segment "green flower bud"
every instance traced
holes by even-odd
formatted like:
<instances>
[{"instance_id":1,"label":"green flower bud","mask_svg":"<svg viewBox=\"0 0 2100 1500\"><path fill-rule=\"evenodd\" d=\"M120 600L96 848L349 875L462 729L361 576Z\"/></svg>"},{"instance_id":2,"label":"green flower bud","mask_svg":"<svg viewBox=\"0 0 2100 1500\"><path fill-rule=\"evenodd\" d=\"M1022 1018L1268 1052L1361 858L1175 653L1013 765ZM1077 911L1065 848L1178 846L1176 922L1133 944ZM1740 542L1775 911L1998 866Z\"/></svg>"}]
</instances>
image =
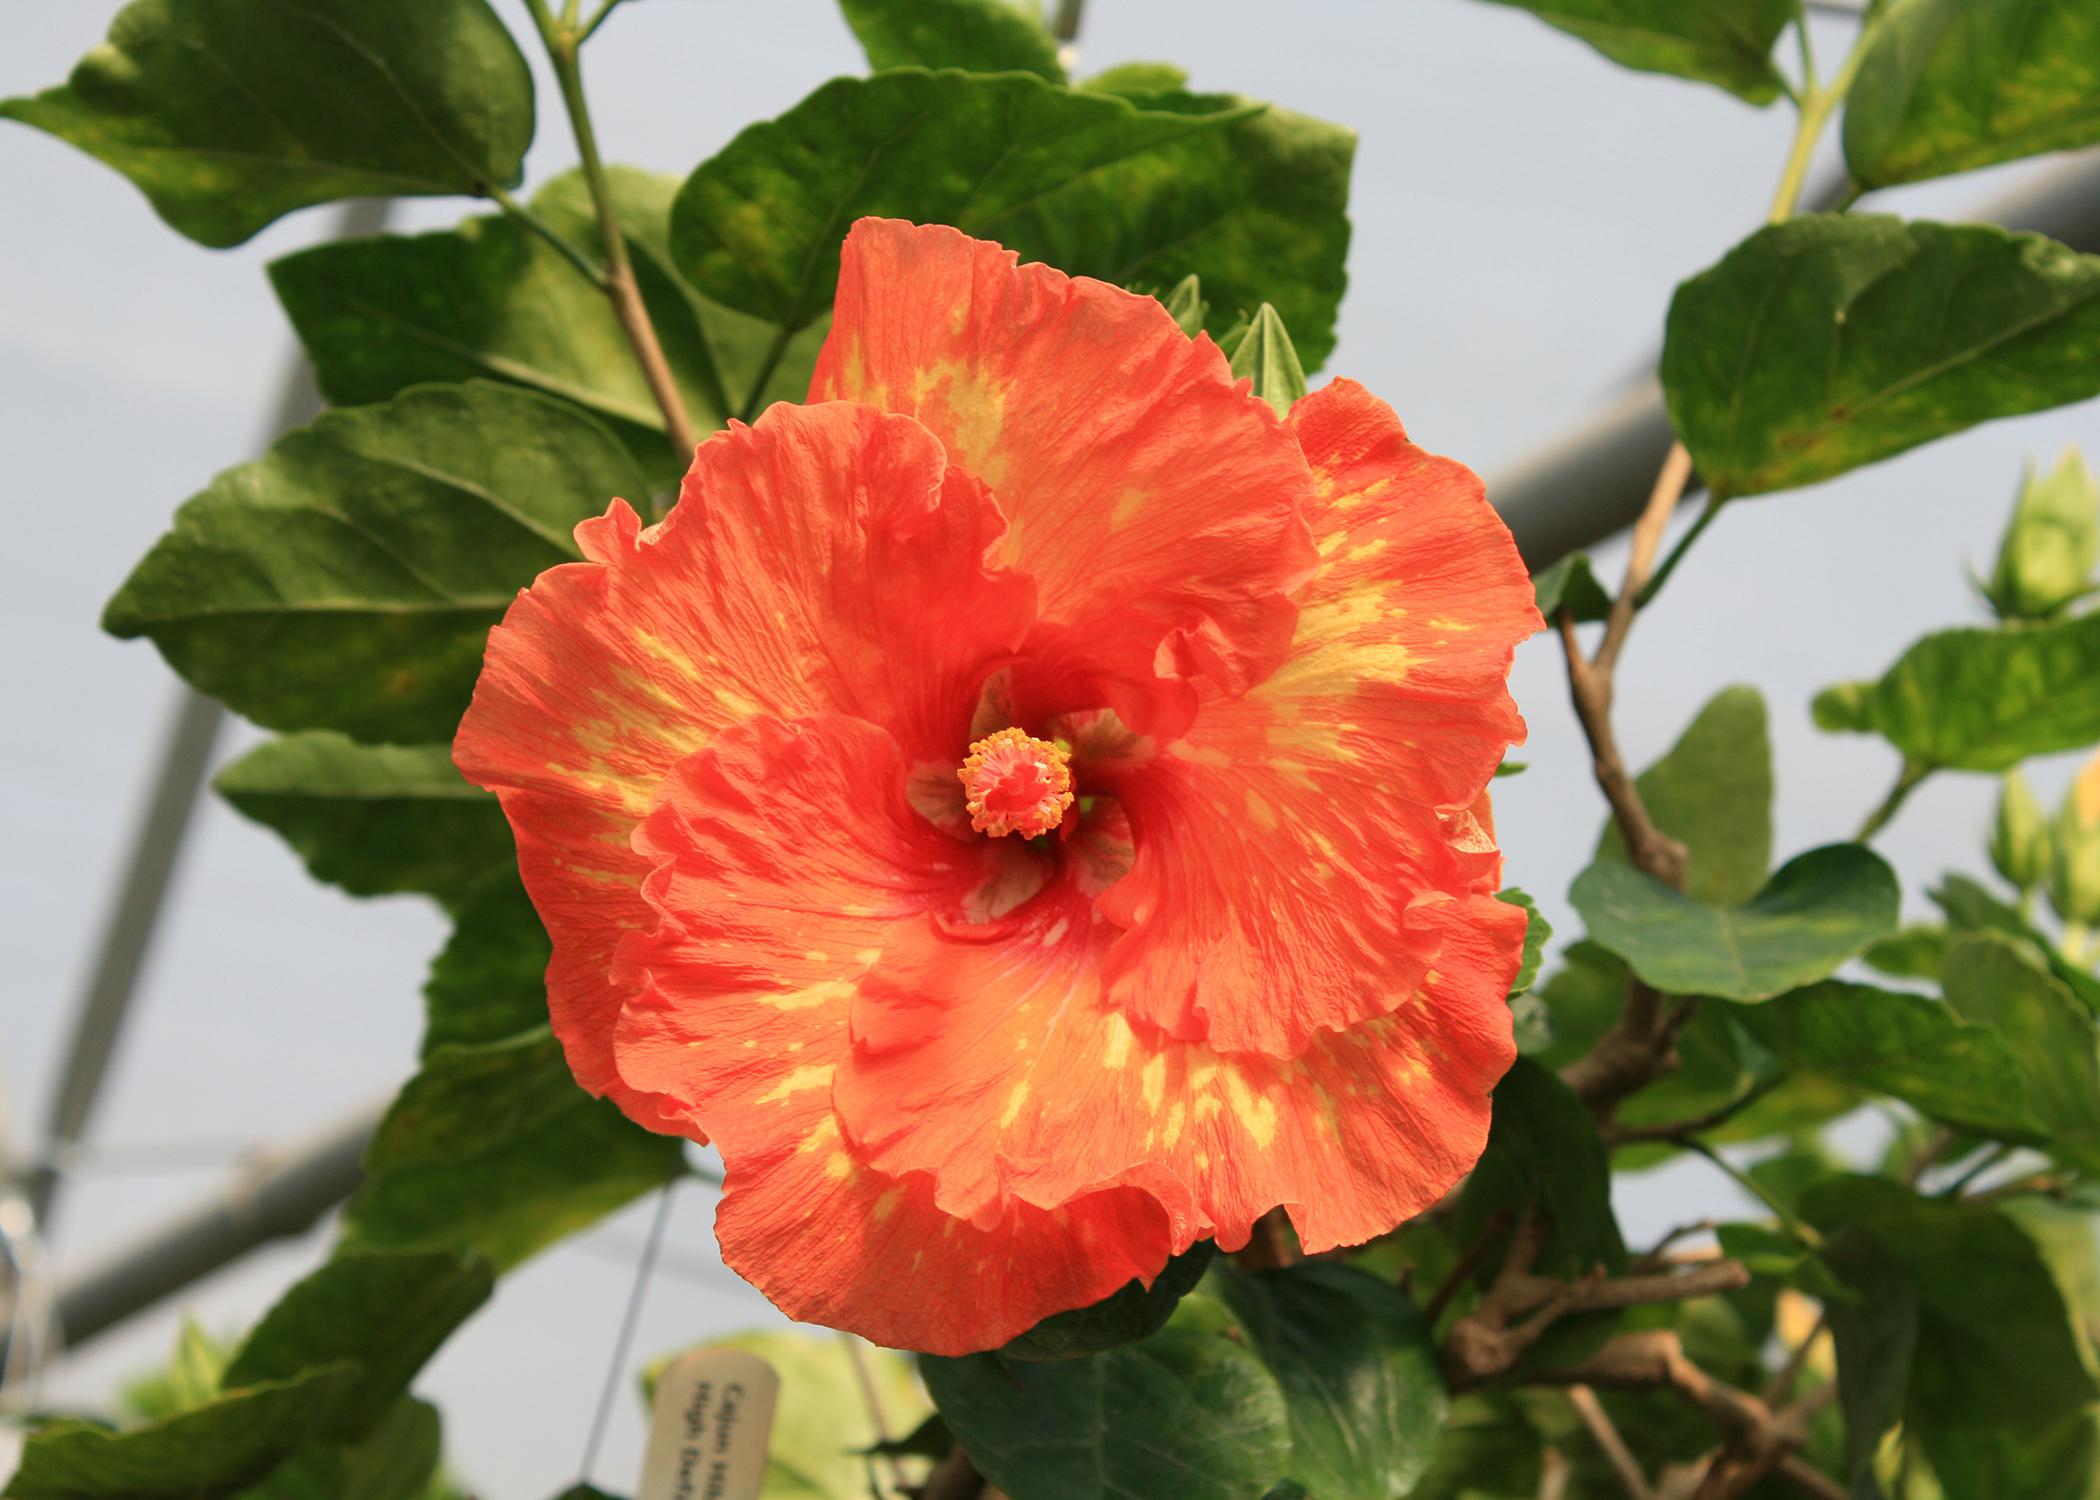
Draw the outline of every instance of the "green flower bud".
<instances>
[{"instance_id":1,"label":"green flower bud","mask_svg":"<svg viewBox=\"0 0 2100 1500\"><path fill-rule=\"evenodd\" d=\"M2076 779L2056 819L2052 843L2054 847L2048 889L2050 904L2063 921L2089 927L2100 926L2100 755L2094 756Z\"/></svg>"},{"instance_id":2,"label":"green flower bud","mask_svg":"<svg viewBox=\"0 0 2100 1500\"><path fill-rule=\"evenodd\" d=\"M2100 488L2079 452L2072 448L2050 474L2038 478L2030 467L2003 538L1993 575L1984 592L2000 618L2019 620L2043 619L2053 615L2089 588L2095 563L2100 560Z\"/></svg>"},{"instance_id":3,"label":"green flower bud","mask_svg":"<svg viewBox=\"0 0 2100 1500\"><path fill-rule=\"evenodd\" d=\"M2041 886L2050 874L2051 842L2046 813L2023 776L2016 771L2005 776L1989 841L1989 857L1999 873L2023 893Z\"/></svg>"}]
</instances>

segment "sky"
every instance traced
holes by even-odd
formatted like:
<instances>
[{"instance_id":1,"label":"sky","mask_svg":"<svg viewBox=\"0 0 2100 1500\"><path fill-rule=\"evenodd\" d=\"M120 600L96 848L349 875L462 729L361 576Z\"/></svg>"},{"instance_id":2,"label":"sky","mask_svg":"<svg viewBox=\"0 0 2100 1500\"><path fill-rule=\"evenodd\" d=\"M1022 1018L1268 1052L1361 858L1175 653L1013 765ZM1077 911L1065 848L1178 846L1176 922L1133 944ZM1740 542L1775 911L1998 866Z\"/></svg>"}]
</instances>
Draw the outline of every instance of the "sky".
<instances>
[{"instance_id":1,"label":"sky","mask_svg":"<svg viewBox=\"0 0 2100 1500\"><path fill-rule=\"evenodd\" d=\"M1081 42L1082 73L1133 59L1179 62L1201 89L1240 91L1357 127L1350 284L1331 372L1358 378L1396 405L1416 439L1493 477L1568 429L1654 355L1670 290L1760 222L1792 128L1784 107L1759 112L1715 90L1621 70L1513 8L1456 0L1093 0ZM98 611L183 498L258 450L292 351L261 268L326 234L331 209L295 214L234 251L205 251L163 227L124 179L46 136L0 125L0 488L18 522L0 593L0 829L0 1102L20 1149L33 1151L77 994L177 693L152 648L100 635ZM418 986L443 932L436 912L407 898L360 902L311 883L276 838L213 801L199 817L92 1134L100 1150L69 1186L51 1249L61 1268L83 1265L209 1190L241 1152L306 1136L391 1091L411 1067L421 1018ZM1617 725L1630 760L1652 761L1722 684L1754 683L1770 701L1779 788L1778 856L1847 837L1894 774L1886 746L1814 731L1805 704L1828 681L1876 674L1924 630L1980 618L1964 568L1986 569L2022 468L2100 436L2091 404L1984 428L1824 486L1732 506L1638 626L1621 666ZM532 1500L574 1479L650 1210L642 1203L518 1271L425 1372L417 1388L443 1408L452 1463L481 1493ZM679 173L862 59L829 0L632 0L590 45L586 68L608 158ZM1529 889L1566 934L1566 893L1604 817L1549 639L1520 650L1513 686L1531 727L1527 772L1496 786L1509 883ZM92 1405L166 1353L185 1309L214 1331L237 1333L326 1251L326 1231L261 1253L60 1363L46 1378L47 1400ZM715 1258L707 1190L694 1184L675 1200L664 1263L645 1295L636 1359L781 1318ZM1944 869L1980 870L1991 783L1950 776L1925 786L1878 844L1902 873L1910 909ZM79 2L10 14L0 96L54 84L101 37L115 4ZM1633 1242L1735 1202L1712 1168L1695 1163L1621 1182L1618 1207ZM1958 218L2035 173L2022 165L1891 196L1898 212ZM642 1407L623 1390L594 1478L618 1491L634 1485L642 1438ZM552 84L536 59L542 112L528 183L574 163ZM475 208L441 199L404 205L397 226L438 228ZM2051 804L2070 767L2058 760L2035 774ZM1826 56L1845 45L1846 22L1817 27ZM239 726L219 746L228 759L257 738ZM1624 565L1616 544L1598 553L1608 577ZM495 1L523 35L519 0Z\"/></svg>"}]
</instances>

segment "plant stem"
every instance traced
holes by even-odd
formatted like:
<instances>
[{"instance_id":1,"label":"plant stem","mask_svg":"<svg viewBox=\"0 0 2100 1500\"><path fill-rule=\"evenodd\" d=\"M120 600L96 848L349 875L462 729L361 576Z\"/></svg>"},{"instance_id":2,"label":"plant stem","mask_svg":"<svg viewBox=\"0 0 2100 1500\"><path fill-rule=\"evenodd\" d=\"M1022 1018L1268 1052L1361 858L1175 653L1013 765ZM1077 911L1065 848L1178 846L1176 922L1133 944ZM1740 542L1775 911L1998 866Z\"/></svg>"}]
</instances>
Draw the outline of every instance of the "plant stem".
<instances>
[{"instance_id":1,"label":"plant stem","mask_svg":"<svg viewBox=\"0 0 2100 1500\"><path fill-rule=\"evenodd\" d=\"M603 290L609 288L605 272L582 251L549 225L540 216L501 187L491 186L486 195L523 227L542 238L593 284Z\"/></svg>"},{"instance_id":2,"label":"plant stem","mask_svg":"<svg viewBox=\"0 0 2100 1500\"><path fill-rule=\"evenodd\" d=\"M756 418L765 391L780 362L787 344L793 335L793 330L783 326L775 334L768 346L748 394L738 414L739 419L747 424Z\"/></svg>"},{"instance_id":3,"label":"plant stem","mask_svg":"<svg viewBox=\"0 0 2100 1500\"><path fill-rule=\"evenodd\" d=\"M603 285L661 415L671 442L683 463L691 458L698 439L640 293L612 199L583 88L578 50L581 39L575 21L578 0L567 0L563 21L557 23L549 14L547 0L525 0L543 39L559 84L581 160L581 166L599 223L605 261Z\"/></svg>"},{"instance_id":4,"label":"plant stem","mask_svg":"<svg viewBox=\"0 0 2100 1500\"><path fill-rule=\"evenodd\" d=\"M1877 806L1871 811L1853 838L1854 842L1865 843L1881 830L1901 808L1913 790L1931 774L1932 768L1906 759L1905 764L1888 792Z\"/></svg>"},{"instance_id":5,"label":"plant stem","mask_svg":"<svg viewBox=\"0 0 2100 1500\"><path fill-rule=\"evenodd\" d=\"M577 43L579 47L588 40L609 17L622 0L603 0L598 8L589 19L582 24L577 34Z\"/></svg>"},{"instance_id":6,"label":"plant stem","mask_svg":"<svg viewBox=\"0 0 2100 1500\"><path fill-rule=\"evenodd\" d=\"M1775 225L1794 216L1814 151L1831 116L1847 94L1878 27L1874 21L1867 22L1839 72L1828 86L1816 87L1811 79L1804 79L1796 130L1767 219ZM1804 39L1806 22L1802 22Z\"/></svg>"},{"instance_id":7,"label":"plant stem","mask_svg":"<svg viewBox=\"0 0 2100 1500\"><path fill-rule=\"evenodd\" d=\"M1637 607L1645 608L1661 590L1683 557L1711 524L1726 502L1709 496L1709 499L1690 529L1686 531L1640 591L1636 601Z\"/></svg>"},{"instance_id":8,"label":"plant stem","mask_svg":"<svg viewBox=\"0 0 2100 1500\"><path fill-rule=\"evenodd\" d=\"M1796 1216L1750 1176L1730 1163L1713 1148L1695 1137L1684 1141L1685 1147L1704 1157L1739 1187L1773 1213L1790 1234L1803 1243L1812 1247L1820 1244L1820 1237L1813 1229L1799 1221Z\"/></svg>"}]
</instances>

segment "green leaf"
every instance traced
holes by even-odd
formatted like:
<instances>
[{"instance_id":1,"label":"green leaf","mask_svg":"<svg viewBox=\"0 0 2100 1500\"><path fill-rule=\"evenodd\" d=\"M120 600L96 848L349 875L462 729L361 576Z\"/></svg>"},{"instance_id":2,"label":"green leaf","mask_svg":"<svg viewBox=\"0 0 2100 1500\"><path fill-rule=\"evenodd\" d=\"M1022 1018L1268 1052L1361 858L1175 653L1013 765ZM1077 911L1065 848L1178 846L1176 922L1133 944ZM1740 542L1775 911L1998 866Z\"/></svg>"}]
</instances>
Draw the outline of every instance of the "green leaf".
<instances>
[{"instance_id":1,"label":"green leaf","mask_svg":"<svg viewBox=\"0 0 2100 1500\"><path fill-rule=\"evenodd\" d=\"M479 193L517 180L534 125L532 82L524 57L485 0L304 0L299 4L258 5L251 0L137 0L117 15L105 43L84 57L64 86L0 102L0 112L67 141L123 173L144 192L163 219L190 238L215 248L238 244L292 209L349 197Z\"/></svg>"},{"instance_id":2,"label":"green leaf","mask_svg":"<svg viewBox=\"0 0 2100 1500\"><path fill-rule=\"evenodd\" d=\"M1182 1300L1165 1327L1148 1339L1080 1359L1029 1364L986 1353L957 1359L921 1357L920 1370L943 1418L984 1476L1016 1500L1113 1500L1170 1495L1179 1500L1244 1500L1261 1495L1290 1465L1289 1407L1275 1377L1265 1368L1236 1316L1215 1295L1201 1289Z\"/></svg>"},{"instance_id":3,"label":"green leaf","mask_svg":"<svg viewBox=\"0 0 2100 1500\"><path fill-rule=\"evenodd\" d=\"M396 1098L366 1154L366 1182L345 1212L345 1242L350 1248L450 1249L480 1253L504 1271L541 1249L683 1172L683 1142L633 1126L611 1104L590 1098L575 1084L552 1033L543 1029L501 1042L437 1048Z\"/></svg>"},{"instance_id":4,"label":"green leaf","mask_svg":"<svg viewBox=\"0 0 2100 1500\"><path fill-rule=\"evenodd\" d=\"M2055 1155L2100 1169L2100 1031L2091 1012L2048 973L2029 962L2011 942L1994 935L1978 934L1958 938L1947 951L1942 976L1948 1004L1961 1018L1993 1031L2010 1050L2020 1069L2019 1107L2043 1126L2042 1140Z\"/></svg>"},{"instance_id":5,"label":"green leaf","mask_svg":"<svg viewBox=\"0 0 2100 1500\"><path fill-rule=\"evenodd\" d=\"M1877 682L1847 687L1846 701L1856 706L1841 716L1827 691L1816 700L1816 722L1825 729L1879 732L1918 766L1984 772L2002 772L2033 756L2084 747L2100 739L2100 613L2018 630L1954 629L1927 635L1911 646Z\"/></svg>"},{"instance_id":6,"label":"green leaf","mask_svg":"<svg viewBox=\"0 0 2100 1500\"><path fill-rule=\"evenodd\" d=\"M1552 930L1550 923L1541 914L1533 898L1520 889L1510 888L1497 893L1497 899L1522 908L1526 914L1526 927L1520 968L1511 983L1510 996L1514 997L1531 988L1537 977Z\"/></svg>"},{"instance_id":7,"label":"green leaf","mask_svg":"<svg viewBox=\"0 0 2100 1500\"><path fill-rule=\"evenodd\" d=\"M1588 923L1592 940L1625 959L1640 977L1663 992L1756 1002L1829 976L1843 963L1895 929L1899 897L1895 877L1886 864L1865 847L1846 844L1814 849L1786 863L1750 902L1736 907L1699 903L1629 866L1601 862L1586 869L1571 888L1570 900Z\"/></svg>"},{"instance_id":8,"label":"green leaf","mask_svg":"<svg viewBox=\"0 0 2100 1500\"><path fill-rule=\"evenodd\" d=\"M1200 278L1195 273L1184 277L1168 292L1159 299L1184 332L1192 338L1203 330L1208 304L1201 294Z\"/></svg>"},{"instance_id":9,"label":"green leaf","mask_svg":"<svg viewBox=\"0 0 2100 1500\"><path fill-rule=\"evenodd\" d=\"M678 263L701 293L789 328L800 328L830 305L837 276L839 248L852 221L869 213L951 224L1072 272L1133 286L1162 286L1200 274L1218 332L1267 299L1294 331L1301 359L1314 368L1332 347L1348 232L1345 210L1353 134L1273 107L1217 96L1149 95L1138 102L1019 75L904 69L866 79L834 79L777 120L751 126L689 178L673 206L671 243Z\"/></svg>"},{"instance_id":10,"label":"green leaf","mask_svg":"<svg viewBox=\"0 0 2100 1500\"><path fill-rule=\"evenodd\" d=\"M1765 703L1756 688L1726 687L1705 705L1671 750L1637 779L1637 788L1652 820L1663 831L1685 844L1690 857L1686 893L1699 901L1726 905L1749 901L1765 883L1771 864L1773 780ZM1594 858L1627 863L1624 840L1614 823L1606 822Z\"/></svg>"},{"instance_id":11,"label":"green leaf","mask_svg":"<svg viewBox=\"0 0 2100 1500\"><path fill-rule=\"evenodd\" d=\"M261 1478L330 1422L338 1404L359 1378L354 1365L331 1365L308 1370L292 1379L229 1390L208 1404L139 1428L116 1432L96 1424L64 1420L38 1427L24 1445L21 1464L4 1491L7 1500L211 1500L230 1495Z\"/></svg>"},{"instance_id":12,"label":"green leaf","mask_svg":"<svg viewBox=\"0 0 2100 1500\"><path fill-rule=\"evenodd\" d=\"M2011 940L2015 949L2033 965L2046 969L2091 1012L2100 1017L2100 979L2066 961L2053 944L2013 906L1998 899L1979 884L1963 876L1950 873L1930 895L1942 909L1954 929L1970 933L1993 933Z\"/></svg>"},{"instance_id":13,"label":"green leaf","mask_svg":"<svg viewBox=\"0 0 2100 1500\"><path fill-rule=\"evenodd\" d=\"M1293 1443L1288 1476L1321 1500L1401 1500L1428 1468L1448 1401L1433 1332L1409 1299L1391 1284L1349 1266L1306 1262L1281 1271L1213 1273L1217 1291L1282 1389Z\"/></svg>"},{"instance_id":14,"label":"green leaf","mask_svg":"<svg viewBox=\"0 0 2100 1500\"><path fill-rule=\"evenodd\" d=\"M1252 380L1252 394L1267 402L1282 417L1287 417L1293 404L1307 394L1306 377L1289 334L1274 307L1264 301L1244 331L1229 339L1220 347L1229 360L1233 377Z\"/></svg>"},{"instance_id":15,"label":"green leaf","mask_svg":"<svg viewBox=\"0 0 2100 1500\"><path fill-rule=\"evenodd\" d=\"M2100 561L2100 488L2078 449L2069 449L2055 469L2041 476L2028 469L2001 545L1986 597L2002 619L2047 619L2090 590L2095 563Z\"/></svg>"},{"instance_id":16,"label":"green leaf","mask_svg":"<svg viewBox=\"0 0 2100 1500\"><path fill-rule=\"evenodd\" d=\"M2007 773L2001 782L2000 793L1988 842L1988 854L1997 872L2023 893L2039 887L2047 877L2052 853L2048 820L2026 779L2017 770Z\"/></svg>"},{"instance_id":17,"label":"green leaf","mask_svg":"<svg viewBox=\"0 0 2100 1500\"><path fill-rule=\"evenodd\" d=\"M1583 1276L1600 1264L1610 1270L1623 1268L1627 1254L1610 1202L1610 1168L1601 1136L1590 1113L1552 1070L1531 1059L1520 1057L1494 1090L1492 1126L1485 1151L1463 1191L1460 1211L1466 1227L1461 1239L1477 1237L1498 1213L1516 1219L1529 1207L1541 1207L1551 1218L1551 1232L1538 1264L1543 1274Z\"/></svg>"},{"instance_id":18,"label":"green leaf","mask_svg":"<svg viewBox=\"0 0 2100 1500\"><path fill-rule=\"evenodd\" d=\"M1215 1255L1215 1244L1205 1239L1170 1260L1149 1288L1135 1279L1099 1303L1055 1314L1002 1346L998 1352L1006 1358L1022 1360L1056 1360L1084 1356L1146 1338L1163 1326L1177 1304L1199 1283Z\"/></svg>"},{"instance_id":19,"label":"green leaf","mask_svg":"<svg viewBox=\"0 0 2100 1500\"><path fill-rule=\"evenodd\" d=\"M329 243L279 259L269 266L273 285L314 365L321 389L338 405L383 401L416 384L485 378L511 382L583 407L607 424L659 489L682 475L685 461L668 442L661 416L606 296L540 237L508 217L476 217L448 230L411 236L379 236ZM687 411L702 431L721 426L748 397L774 329L700 296L672 269L667 247L670 204L679 179L615 166L607 176L643 298ZM574 172L552 179L533 197L533 210L571 242L595 253L599 236L584 181ZM815 329L795 340L766 385L770 397L802 400L823 330Z\"/></svg>"},{"instance_id":20,"label":"green leaf","mask_svg":"<svg viewBox=\"0 0 2100 1500\"><path fill-rule=\"evenodd\" d=\"M382 1418L437 1349L492 1294L494 1278L487 1260L453 1254L377 1253L350 1251L338 1254L285 1293L247 1337L226 1368L222 1383L230 1388L294 1379L309 1369L346 1362L358 1365L359 1377L335 1405L324 1436L344 1441L360 1438Z\"/></svg>"},{"instance_id":21,"label":"green leaf","mask_svg":"<svg viewBox=\"0 0 2100 1500\"><path fill-rule=\"evenodd\" d=\"M176 1352L167 1366L126 1383L118 1395L117 1410L126 1421L153 1422L204 1405L217 1396L221 1388L221 1377L232 1351L186 1316L178 1335Z\"/></svg>"},{"instance_id":22,"label":"green leaf","mask_svg":"<svg viewBox=\"0 0 2100 1500\"><path fill-rule=\"evenodd\" d=\"M1692 5L1683 0L1494 0L1532 12L1550 24L1580 38L1617 63L1636 70L1673 75L1716 85L1760 106L1780 97L1783 81L1769 58L1776 40L1796 12L1796 0L1708 0Z\"/></svg>"},{"instance_id":23,"label":"green leaf","mask_svg":"<svg viewBox=\"0 0 2100 1500\"><path fill-rule=\"evenodd\" d=\"M1612 595L1597 578L1588 554L1571 553L1533 577L1536 606L1551 627L1558 610L1566 608L1578 623L1596 623L1608 618L1613 602Z\"/></svg>"},{"instance_id":24,"label":"green leaf","mask_svg":"<svg viewBox=\"0 0 2100 1500\"><path fill-rule=\"evenodd\" d=\"M1988 1205L1923 1197L1888 1179L1843 1175L1816 1185L1801 1197L1801 1214L1828 1237L1856 1228L1872 1241L1873 1258L1842 1262L1832 1245L1829 1255L1848 1284L1860 1285L1863 1268L1909 1281L1916 1291L1919 1325L1907 1409L1915 1420L1963 1425L2039 1421L2066 1415L2100 1395L2086 1366L2065 1298L2035 1243L2012 1219Z\"/></svg>"},{"instance_id":25,"label":"green leaf","mask_svg":"<svg viewBox=\"0 0 2100 1500\"><path fill-rule=\"evenodd\" d=\"M1043 24L1040 7L1029 0L841 0L841 9L874 70L913 66L964 69L981 72L1026 71L1060 84L1066 80L1056 41Z\"/></svg>"},{"instance_id":26,"label":"green leaf","mask_svg":"<svg viewBox=\"0 0 2100 1500\"><path fill-rule=\"evenodd\" d=\"M1892 977L1937 980L1948 941L1948 929L1936 924L1913 924L1899 929L1897 933L1870 946L1861 956L1864 963L1881 973Z\"/></svg>"},{"instance_id":27,"label":"green leaf","mask_svg":"<svg viewBox=\"0 0 2100 1500\"><path fill-rule=\"evenodd\" d=\"M335 733L316 731L265 742L221 771L213 784L240 813L280 834L300 855L314 877L359 896L415 891L455 906L483 880L514 865L512 836L494 797L467 783L453 765L449 745L364 746Z\"/></svg>"},{"instance_id":28,"label":"green leaf","mask_svg":"<svg viewBox=\"0 0 2100 1500\"><path fill-rule=\"evenodd\" d=\"M421 1053L426 1059L439 1047L500 1041L547 1024L544 978L552 948L535 909L513 870L487 881L457 908L453 933L435 960L424 990L427 1018Z\"/></svg>"},{"instance_id":29,"label":"green leaf","mask_svg":"<svg viewBox=\"0 0 2100 1500\"><path fill-rule=\"evenodd\" d=\"M1923 1424L1918 1433L1944 1496L1975 1496L1998 1500L2093 1500L2100 1495L2100 1414L2090 1409L2047 1423L1984 1427L1960 1427L1944 1424Z\"/></svg>"},{"instance_id":30,"label":"green leaf","mask_svg":"<svg viewBox=\"0 0 2100 1500\"><path fill-rule=\"evenodd\" d=\"M1909 1266L1885 1252L1867 1227L1847 1224L1826 1239L1820 1257L1849 1295L1828 1299L1825 1306L1837 1358L1839 1399L1845 1427L1846 1470L1852 1480L1852 1494L1862 1500L1880 1500L1873 1467L1883 1434L1901 1418L1919 1338L1921 1315L1918 1286ZM1835 1187L1846 1179L1834 1179L1824 1187Z\"/></svg>"},{"instance_id":31,"label":"green leaf","mask_svg":"<svg viewBox=\"0 0 2100 1500\"><path fill-rule=\"evenodd\" d=\"M2023 1062L1994 1027L1966 1022L1960 1010L1930 998L1828 980L1739 1013L1740 1023L1790 1069L1811 1072L1896 1098L1945 1123L1994 1137L2028 1140L2043 1138L2044 1130L2023 1097Z\"/></svg>"},{"instance_id":32,"label":"green leaf","mask_svg":"<svg viewBox=\"0 0 2100 1500\"><path fill-rule=\"evenodd\" d=\"M351 1446L318 1444L302 1449L258 1486L242 1491L239 1500L450 1500L453 1492L439 1485L438 1472L442 1456L441 1422L436 1410L426 1402L405 1397L395 1402L363 1440Z\"/></svg>"},{"instance_id":33,"label":"green leaf","mask_svg":"<svg viewBox=\"0 0 2100 1500\"><path fill-rule=\"evenodd\" d=\"M269 728L333 728L364 740L449 741L479 673L487 630L538 572L578 556L569 532L616 495L647 494L647 484L603 427L573 407L512 388L478 383L415 389L381 406L333 412L279 440L264 459L227 471L177 512L174 525L133 572L105 611L104 627L120 637L150 636L177 671L194 685Z\"/></svg>"},{"instance_id":34,"label":"green leaf","mask_svg":"<svg viewBox=\"0 0 2100 1500\"><path fill-rule=\"evenodd\" d=\"M1673 422L1714 494L1726 499L1813 484L1988 420L2059 406L2100 394L2100 364L2088 356L2100 333L2100 257L2082 256L2044 237L1980 225L1951 226L1872 216L1808 215L1758 231L1711 269L1680 285L1670 307L1661 376Z\"/></svg>"},{"instance_id":35,"label":"green leaf","mask_svg":"<svg viewBox=\"0 0 2100 1500\"><path fill-rule=\"evenodd\" d=\"M868 1452L879 1445L875 1422L868 1409L870 1386L892 1431L912 1431L932 1411L913 1376L911 1360L897 1352L860 1343L851 1335L785 1330L734 1334L693 1347L737 1349L765 1360L781 1377L761 1494L764 1500L870 1500ZM693 1350L683 1349L652 1362L643 1374L643 1390L653 1400L656 1383L676 1359Z\"/></svg>"},{"instance_id":36,"label":"green leaf","mask_svg":"<svg viewBox=\"0 0 2100 1500\"><path fill-rule=\"evenodd\" d=\"M1846 161L1853 179L1868 189L1964 171L2016 158L2100 142L2100 5L2086 0L1912 0L1887 7L1848 94L1843 133Z\"/></svg>"}]
</instances>

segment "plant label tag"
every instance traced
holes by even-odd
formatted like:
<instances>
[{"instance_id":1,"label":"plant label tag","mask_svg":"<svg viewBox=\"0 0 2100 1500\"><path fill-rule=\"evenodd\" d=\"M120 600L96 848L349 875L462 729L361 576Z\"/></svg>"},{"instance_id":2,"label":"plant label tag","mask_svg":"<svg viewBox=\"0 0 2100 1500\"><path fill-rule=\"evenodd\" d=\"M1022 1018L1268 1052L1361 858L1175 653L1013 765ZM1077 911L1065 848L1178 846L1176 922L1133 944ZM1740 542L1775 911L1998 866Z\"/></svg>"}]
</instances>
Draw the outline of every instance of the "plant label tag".
<instances>
[{"instance_id":1,"label":"plant label tag","mask_svg":"<svg viewBox=\"0 0 2100 1500\"><path fill-rule=\"evenodd\" d=\"M772 1367L756 1355L733 1349L697 1350L676 1360L659 1380L652 1405L651 1427L636 1500L758 1500L765 1475L768 1443L780 1381Z\"/></svg>"}]
</instances>

